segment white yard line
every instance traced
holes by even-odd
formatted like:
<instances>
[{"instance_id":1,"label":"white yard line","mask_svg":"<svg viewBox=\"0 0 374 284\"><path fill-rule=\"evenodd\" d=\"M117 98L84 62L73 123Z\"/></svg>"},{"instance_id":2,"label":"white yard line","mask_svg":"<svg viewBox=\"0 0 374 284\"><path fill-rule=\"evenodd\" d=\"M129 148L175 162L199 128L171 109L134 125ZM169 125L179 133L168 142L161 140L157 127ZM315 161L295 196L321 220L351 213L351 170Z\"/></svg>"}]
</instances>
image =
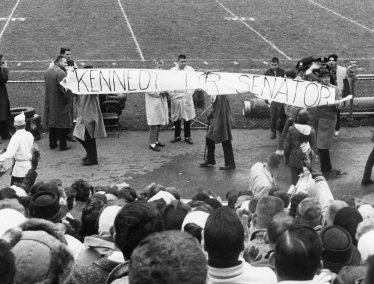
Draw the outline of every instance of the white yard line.
<instances>
[{"instance_id":1,"label":"white yard line","mask_svg":"<svg viewBox=\"0 0 374 284\"><path fill-rule=\"evenodd\" d=\"M134 33L130 23L124 9L122 5L121 0L117 0L120 7L123 15L124 17L131 34L134 42L136 46L138 52L142 61L145 61L145 59L139 44Z\"/></svg>"},{"instance_id":2,"label":"white yard line","mask_svg":"<svg viewBox=\"0 0 374 284\"><path fill-rule=\"evenodd\" d=\"M364 29L369 31L370 32L374 32L374 30L373 29L366 26L352 19L342 15L333 10L330 9L312 0L305 0L307 1L323 9L324 9L329 12L332 13L337 16L354 24Z\"/></svg>"},{"instance_id":3,"label":"white yard line","mask_svg":"<svg viewBox=\"0 0 374 284\"><path fill-rule=\"evenodd\" d=\"M269 40L264 36L247 23L243 20L237 15L235 14L221 3L220 1L216 0L215 1L216 3L220 5L220 6L234 17L238 19L237 21L240 22L257 35L264 41L267 43L274 49L284 56L286 59L291 60L291 57L290 57L284 52L277 47L274 43Z\"/></svg>"},{"instance_id":4,"label":"white yard line","mask_svg":"<svg viewBox=\"0 0 374 284\"><path fill-rule=\"evenodd\" d=\"M20 2L20 0L17 0L17 1L12 10L10 15L9 15L5 24L3 28L0 33L0 43L1 45L1 40L4 33L10 22L13 17L13 15L16 9Z\"/></svg>"}]
</instances>

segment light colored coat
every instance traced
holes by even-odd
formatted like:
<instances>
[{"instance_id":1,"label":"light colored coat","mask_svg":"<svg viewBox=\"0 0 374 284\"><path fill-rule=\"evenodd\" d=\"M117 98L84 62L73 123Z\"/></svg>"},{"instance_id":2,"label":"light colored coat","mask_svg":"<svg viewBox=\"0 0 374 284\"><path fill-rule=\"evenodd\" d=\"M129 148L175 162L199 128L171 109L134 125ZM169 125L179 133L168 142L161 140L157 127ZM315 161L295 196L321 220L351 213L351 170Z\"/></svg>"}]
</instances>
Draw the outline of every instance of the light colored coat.
<instances>
[{"instance_id":1,"label":"light colored coat","mask_svg":"<svg viewBox=\"0 0 374 284\"><path fill-rule=\"evenodd\" d=\"M14 159L15 161L14 168L13 166L12 176L22 178L26 176L27 172L31 169L32 149L34 141L34 136L29 132L24 129L18 129L15 133L11 138L7 148L6 152L0 155L0 161L4 161L6 159Z\"/></svg>"},{"instance_id":2,"label":"light colored coat","mask_svg":"<svg viewBox=\"0 0 374 284\"><path fill-rule=\"evenodd\" d=\"M183 90L181 91L171 91L169 92L171 100L171 120L175 121L183 119L183 120L188 121L196 117L194 105L193 96L194 90ZM182 70L180 70L178 66L173 67L169 70L191 71L194 71L193 67L187 66Z\"/></svg>"},{"instance_id":3,"label":"light colored coat","mask_svg":"<svg viewBox=\"0 0 374 284\"><path fill-rule=\"evenodd\" d=\"M85 140L85 130L86 128L91 138L97 138L106 137L106 133L102 115L100 108L99 99L97 95L84 95L77 98L77 106L78 115L76 123L73 134L76 137L82 140Z\"/></svg>"},{"instance_id":4,"label":"light colored coat","mask_svg":"<svg viewBox=\"0 0 374 284\"><path fill-rule=\"evenodd\" d=\"M153 92L147 92L149 93L145 93L145 103L147 123L149 125L166 125L169 123L168 110L168 105L167 98L165 93Z\"/></svg>"}]
</instances>

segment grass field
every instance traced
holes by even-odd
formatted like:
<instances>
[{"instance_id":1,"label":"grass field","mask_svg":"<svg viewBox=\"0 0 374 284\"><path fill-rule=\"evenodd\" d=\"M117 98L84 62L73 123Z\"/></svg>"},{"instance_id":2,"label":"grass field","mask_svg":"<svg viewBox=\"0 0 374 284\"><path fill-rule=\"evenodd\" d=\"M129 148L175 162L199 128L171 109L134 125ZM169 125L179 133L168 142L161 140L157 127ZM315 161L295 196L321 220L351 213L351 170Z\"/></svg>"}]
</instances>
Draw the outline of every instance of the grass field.
<instances>
[{"instance_id":1,"label":"grass field","mask_svg":"<svg viewBox=\"0 0 374 284\"><path fill-rule=\"evenodd\" d=\"M262 73L267 67L268 60L273 56L278 56L284 69L293 67L298 59L310 55L316 56L336 53L341 57L340 64L347 65L346 59L357 59L362 73L374 73L374 1L370 0L225 0L62 0L0 0L0 53L4 54L10 68L12 81L37 81L30 83L9 83L8 88L12 106L34 106L41 115L44 95L42 80L44 71L48 65L57 55L61 46L68 46L72 48L74 58L80 67L89 64L99 68L121 67L134 68L155 68L155 60L164 60L166 68L172 68L179 52L187 54L190 65L199 70L216 70L233 72ZM145 129L144 98L140 95L128 96L128 102L124 115L124 126L129 129ZM241 116L243 96L231 98L237 127L249 127L254 124Z\"/></svg>"}]
</instances>

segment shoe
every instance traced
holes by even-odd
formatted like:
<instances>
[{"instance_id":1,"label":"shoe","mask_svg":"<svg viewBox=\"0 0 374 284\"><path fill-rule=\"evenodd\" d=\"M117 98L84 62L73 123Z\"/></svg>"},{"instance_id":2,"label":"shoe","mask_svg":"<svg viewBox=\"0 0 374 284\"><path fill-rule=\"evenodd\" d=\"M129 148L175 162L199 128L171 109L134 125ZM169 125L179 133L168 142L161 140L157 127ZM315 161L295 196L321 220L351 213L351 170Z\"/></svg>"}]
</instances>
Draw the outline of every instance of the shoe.
<instances>
[{"instance_id":1,"label":"shoe","mask_svg":"<svg viewBox=\"0 0 374 284\"><path fill-rule=\"evenodd\" d=\"M66 139L67 141L76 142L76 138L72 135L70 134L68 135L67 135Z\"/></svg>"},{"instance_id":2,"label":"shoe","mask_svg":"<svg viewBox=\"0 0 374 284\"><path fill-rule=\"evenodd\" d=\"M49 148L52 150L57 148L57 145L53 145L52 147L50 144Z\"/></svg>"},{"instance_id":3,"label":"shoe","mask_svg":"<svg viewBox=\"0 0 374 284\"><path fill-rule=\"evenodd\" d=\"M335 131L334 134L335 137L338 137L339 135L339 131Z\"/></svg>"},{"instance_id":4,"label":"shoe","mask_svg":"<svg viewBox=\"0 0 374 284\"><path fill-rule=\"evenodd\" d=\"M202 167L208 167L212 166L216 164L216 162L211 162L207 160L203 161L205 162L199 164L201 168Z\"/></svg>"},{"instance_id":5,"label":"shoe","mask_svg":"<svg viewBox=\"0 0 374 284\"><path fill-rule=\"evenodd\" d=\"M72 148L71 146L67 146L64 148L60 148L60 151L66 151Z\"/></svg>"},{"instance_id":6,"label":"shoe","mask_svg":"<svg viewBox=\"0 0 374 284\"><path fill-rule=\"evenodd\" d=\"M323 174L326 180L327 179L335 179L345 175L347 175L347 173L341 170L333 169L332 170L324 172L323 173Z\"/></svg>"},{"instance_id":7,"label":"shoe","mask_svg":"<svg viewBox=\"0 0 374 284\"><path fill-rule=\"evenodd\" d=\"M270 139L274 140L272 139L276 139L276 133L272 132L270 138Z\"/></svg>"},{"instance_id":8,"label":"shoe","mask_svg":"<svg viewBox=\"0 0 374 284\"><path fill-rule=\"evenodd\" d=\"M361 182L361 185L366 186L373 184L374 184L374 181L372 179L364 180L364 178Z\"/></svg>"},{"instance_id":9,"label":"shoe","mask_svg":"<svg viewBox=\"0 0 374 284\"><path fill-rule=\"evenodd\" d=\"M156 146L161 147L165 147L165 144L163 144L158 141L156 142Z\"/></svg>"},{"instance_id":10,"label":"shoe","mask_svg":"<svg viewBox=\"0 0 374 284\"><path fill-rule=\"evenodd\" d=\"M84 162L88 160L88 157L86 156L80 160L83 162Z\"/></svg>"},{"instance_id":11,"label":"shoe","mask_svg":"<svg viewBox=\"0 0 374 284\"><path fill-rule=\"evenodd\" d=\"M171 143L175 143L181 141L181 137L174 137L174 138L171 142Z\"/></svg>"},{"instance_id":12,"label":"shoe","mask_svg":"<svg viewBox=\"0 0 374 284\"><path fill-rule=\"evenodd\" d=\"M192 137L189 137L184 139L186 143L187 142L189 144L193 144L193 142L191 138Z\"/></svg>"},{"instance_id":13,"label":"shoe","mask_svg":"<svg viewBox=\"0 0 374 284\"><path fill-rule=\"evenodd\" d=\"M219 170L234 170L236 166L235 165L235 164L231 165L227 165L226 167L226 165L222 167L219 167Z\"/></svg>"},{"instance_id":14,"label":"shoe","mask_svg":"<svg viewBox=\"0 0 374 284\"><path fill-rule=\"evenodd\" d=\"M149 149L153 151L159 152L162 151L158 148L157 143L155 146L149 145Z\"/></svg>"},{"instance_id":15,"label":"shoe","mask_svg":"<svg viewBox=\"0 0 374 284\"><path fill-rule=\"evenodd\" d=\"M86 159L88 160L83 161L82 164L83 166L87 166L98 165L98 161L92 160Z\"/></svg>"}]
</instances>

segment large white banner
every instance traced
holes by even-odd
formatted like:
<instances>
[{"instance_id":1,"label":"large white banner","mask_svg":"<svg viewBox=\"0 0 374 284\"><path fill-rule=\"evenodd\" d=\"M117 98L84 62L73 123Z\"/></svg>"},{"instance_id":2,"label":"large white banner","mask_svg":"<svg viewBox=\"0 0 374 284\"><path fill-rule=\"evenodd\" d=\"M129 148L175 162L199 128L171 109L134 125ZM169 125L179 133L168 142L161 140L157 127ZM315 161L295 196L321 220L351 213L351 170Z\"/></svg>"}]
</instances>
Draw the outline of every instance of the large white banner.
<instances>
[{"instance_id":1,"label":"large white banner","mask_svg":"<svg viewBox=\"0 0 374 284\"><path fill-rule=\"evenodd\" d=\"M189 90L202 89L211 95L225 95L249 93L266 100L275 101L301 107L307 107L307 108L324 105L336 104L335 93L335 88L330 87L314 82L251 74L212 72L190 72L169 70L149 69L77 69L73 72L69 72L67 77L60 84L69 89L74 93L79 95L96 94L142 93L147 92L164 92L180 90Z\"/></svg>"}]
</instances>

